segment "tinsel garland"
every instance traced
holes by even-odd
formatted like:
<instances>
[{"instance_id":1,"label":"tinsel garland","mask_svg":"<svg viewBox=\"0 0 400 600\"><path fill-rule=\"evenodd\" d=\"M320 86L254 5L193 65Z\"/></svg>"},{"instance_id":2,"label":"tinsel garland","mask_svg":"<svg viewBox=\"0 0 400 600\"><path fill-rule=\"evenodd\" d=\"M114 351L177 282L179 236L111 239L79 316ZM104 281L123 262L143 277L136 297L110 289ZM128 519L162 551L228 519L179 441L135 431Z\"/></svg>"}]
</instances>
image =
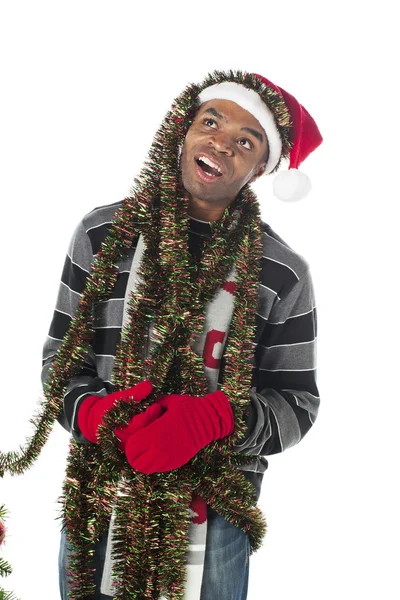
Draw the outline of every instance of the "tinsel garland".
<instances>
[{"instance_id":1,"label":"tinsel garland","mask_svg":"<svg viewBox=\"0 0 400 600\"><path fill-rule=\"evenodd\" d=\"M261 264L261 221L256 197L246 185L218 222L212 223L212 235L205 248L199 265L194 264L188 252L188 220L187 201L180 177L178 152L198 108L198 95L205 87L227 80L241 83L258 92L273 111L283 143L282 157L289 153L289 114L280 96L252 75L236 71L223 72L215 71L199 85L191 85L176 99L157 133L140 176L115 216L109 232L96 256L76 313L50 368L41 410L32 420L36 430L26 449L0 455L0 476L6 470L12 474L21 473L30 467L39 454L63 408L63 400L68 380L79 373L93 339L96 304L111 295L118 273L118 263L141 233L145 237L146 248L139 272L140 282L129 301L129 321L122 333L115 360L113 382L116 390L130 387L144 378L151 379L155 391L143 403L120 402L108 412L99 433L100 444L83 445L71 439L61 503L61 514L73 552L70 561L70 600L81 600L94 593L93 544L108 526L113 506L116 513L114 537L114 580L117 599L157 600L161 594L172 600L182 600L184 592L186 553L188 549L189 507L194 491L228 521L248 534L252 553L259 548L266 531L265 519L257 507L254 488L238 468L253 461L255 457L237 454L232 448L245 434L245 411L248 406L252 375L251 363ZM133 470L120 450L113 429L128 423L133 416L146 409L163 393L178 392L201 396L207 392L202 359L191 350L191 342L203 333L205 308L233 267L236 271L235 305L225 353L226 360L222 390L227 394L235 416L235 429L232 435L210 444L183 466L173 471L148 475ZM149 357L144 357L145 332L150 322L154 323L157 344Z\"/></svg>"}]
</instances>

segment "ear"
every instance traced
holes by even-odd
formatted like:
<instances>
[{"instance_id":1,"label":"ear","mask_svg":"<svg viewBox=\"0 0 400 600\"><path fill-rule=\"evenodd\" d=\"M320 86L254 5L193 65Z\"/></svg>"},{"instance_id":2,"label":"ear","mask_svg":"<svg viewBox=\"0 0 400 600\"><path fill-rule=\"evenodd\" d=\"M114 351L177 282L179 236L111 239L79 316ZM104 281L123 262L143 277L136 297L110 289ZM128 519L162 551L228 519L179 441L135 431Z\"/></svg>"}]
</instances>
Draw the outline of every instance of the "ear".
<instances>
[{"instance_id":1,"label":"ear","mask_svg":"<svg viewBox=\"0 0 400 600\"><path fill-rule=\"evenodd\" d=\"M249 184L253 182L261 176L265 171L267 163L265 162L261 163L256 169L256 170L251 178L250 178L248 182Z\"/></svg>"}]
</instances>

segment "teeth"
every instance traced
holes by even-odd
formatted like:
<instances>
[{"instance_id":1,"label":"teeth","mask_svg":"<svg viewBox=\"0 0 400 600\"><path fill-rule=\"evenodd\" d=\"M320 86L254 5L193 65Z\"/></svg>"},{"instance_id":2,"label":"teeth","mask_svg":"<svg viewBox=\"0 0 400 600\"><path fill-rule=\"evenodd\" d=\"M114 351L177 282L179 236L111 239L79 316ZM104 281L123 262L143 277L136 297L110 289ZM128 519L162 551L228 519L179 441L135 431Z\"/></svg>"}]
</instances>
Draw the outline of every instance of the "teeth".
<instances>
[{"instance_id":1,"label":"teeth","mask_svg":"<svg viewBox=\"0 0 400 600\"><path fill-rule=\"evenodd\" d=\"M211 160L204 156L200 156L199 158L198 156L198 160L201 160L208 165L213 168L217 170L218 172L222 174L222 172L218 165L217 165L211 161Z\"/></svg>"}]
</instances>

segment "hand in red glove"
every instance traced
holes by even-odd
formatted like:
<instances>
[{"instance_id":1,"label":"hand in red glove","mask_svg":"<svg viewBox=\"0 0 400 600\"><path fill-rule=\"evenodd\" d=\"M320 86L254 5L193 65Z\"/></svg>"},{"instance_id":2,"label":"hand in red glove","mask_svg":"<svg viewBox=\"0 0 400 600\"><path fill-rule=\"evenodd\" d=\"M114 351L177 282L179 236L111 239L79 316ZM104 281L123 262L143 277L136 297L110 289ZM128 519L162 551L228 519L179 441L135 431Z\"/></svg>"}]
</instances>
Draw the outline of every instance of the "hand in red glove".
<instances>
[{"instance_id":1,"label":"hand in red glove","mask_svg":"<svg viewBox=\"0 0 400 600\"><path fill-rule=\"evenodd\" d=\"M185 464L200 450L213 441L231 434L234 428L234 416L227 397L222 391L217 391L202 397L195 397L187 395L172 395L164 396L155 402L154 406L159 405L167 409L165 413L129 437L125 445L125 453L128 461L133 468L144 473L164 472L176 469Z\"/></svg>"},{"instance_id":2,"label":"hand in red glove","mask_svg":"<svg viewBox=\"0 0 400 600\"><path fill-rule=\"evenodd\" d=\"M120 439L119 447L123 452L125 449L126 442L130 436L140 429L146 427L165 412L166 409L156 402L150 406L143 412L133 417L128 425L119 428L115 428L114 431L115 435Z\"/></svg>"},{"instance_id":3,"label":"hand in red glove","mask_svg":"<svg viewBox=\"0 0 400 600\"><path fill-rule=\"evenodd\" d=\"M114 429L115 435L120 439L119 448L124 452L127 439L137 431L146 427L166 411L158 404L154 403L141 413L133 417L128 426Z\"/></svg>"},{"instance_id":4,"label":"hand in red glove","mask_svg":"<svg viewBox=\"0 0 400 600\"><path fill-rule=\"evenodd\" d=\"M145 380L131 388L113 393L103 397L99 396L89 396L84 400L79 409L78 416L78 426L85 438L94 443L98 443L97 429L104 421L104 417L107 412L116 405L118 400L123 400L127 401L133 398L137 403L146 398L152 392L152 385L149 380Z\"/></svg>"}]
</instances>

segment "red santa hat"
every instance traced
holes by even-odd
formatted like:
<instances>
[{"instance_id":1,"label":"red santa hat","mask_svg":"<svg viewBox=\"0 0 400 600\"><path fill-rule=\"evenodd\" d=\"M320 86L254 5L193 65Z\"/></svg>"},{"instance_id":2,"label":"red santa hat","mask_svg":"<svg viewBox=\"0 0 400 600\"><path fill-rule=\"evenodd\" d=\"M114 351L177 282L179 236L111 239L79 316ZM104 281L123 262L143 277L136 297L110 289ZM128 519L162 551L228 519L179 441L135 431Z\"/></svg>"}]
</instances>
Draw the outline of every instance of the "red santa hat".
<instances>
[{"instance_id":1,"label":"red santa hat","mask_svg":"<svg viewBox=\"0 0 400 600\"><path fill-rule=\"evenodd\" d=\"M308 155L322 143L322 137L314 120L305 108L289 93L282 88L277 86L261 75L253 74L266 86L278 93L282 98L290 114L291 120L290 138L291 146L289 157L289 170L281 172L275 177L273 184L274 195L284 201L295 201L303 199L308 193L311 188L311 182L306 174L298 170L299 165L306 159ZM269 146L269 154L265 174L271 173L280 161L282 149L282 141L273 111L259 94L239 83L227 81L204 88L199 95L200 104L213 99L224 99L233 101L253 115L259 122L266 134Z\"/></svg>"}]
</instances>

